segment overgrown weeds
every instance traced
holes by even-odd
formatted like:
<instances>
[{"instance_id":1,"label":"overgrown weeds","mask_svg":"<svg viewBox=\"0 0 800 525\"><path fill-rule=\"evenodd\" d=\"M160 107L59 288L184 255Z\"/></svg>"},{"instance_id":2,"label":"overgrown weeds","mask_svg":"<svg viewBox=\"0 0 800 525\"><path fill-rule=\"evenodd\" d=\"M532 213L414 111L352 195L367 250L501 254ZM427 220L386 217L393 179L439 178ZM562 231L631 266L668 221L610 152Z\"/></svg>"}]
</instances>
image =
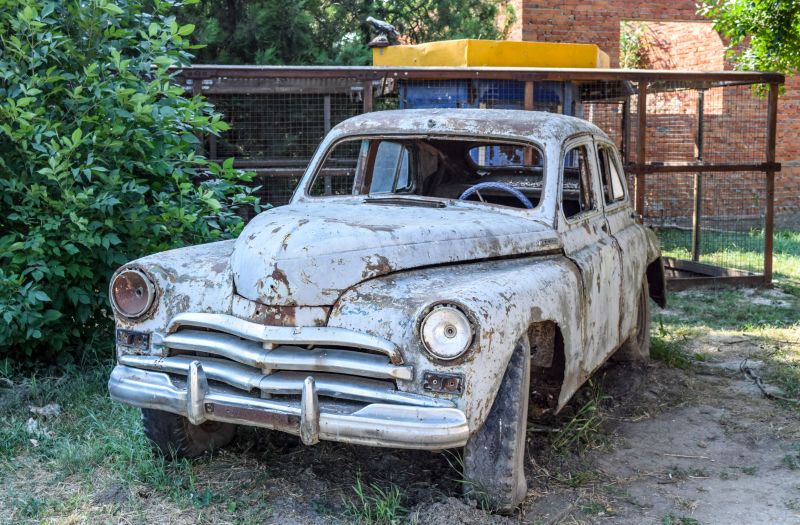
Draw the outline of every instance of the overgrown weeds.
<instances>
[{"instance_id":1,"label":"overgrown weeds","mask_svg":"<svg viewBox=\"0 0 800 525\"><path fill-rule=\"evenodd\" d=\"M662 322L658 327L655 334L650 337L650 354L651 358L661 361L668 366L684 369L688 369L697 359L689 355L685 350L687 342L687 336L684 334L677 334L667 330Z\"/></svg>"},{"instance_id":2,"label":"overgrown weeds","mask_svg":"<svg viewBox=\"0 0 800 525\"><path fill-rule=\"evenodd\" d=\"M443 454L450 468L455 472L457 476L455 480L462 488L462 492L467 495L468 499L474 500L483 511L491 513L497 510L492 504L489 491L484 487L466 477L464 473L465 469L463 457L460 453L447 450L445 450Z\"/></svg>"},{"instance_id":3,"label":"overgrown weeds","mask_svg":"<svg viewBox=\"0 0 800 525\"><path fill-rule=\"evenodd\" d=\"M403 506L404 495L396 484L391 484L385 489L373 483L368 486L362 484L360 475L358 475L353 490L356 499L349 499L342 498L346 514L355 521L369 525L378 524L393 525L403 523L408 513L408 509Z\"/></svg>"},{"instance_id":4,"label":"overgrown weeds","mask_svg":"<svg viewBox=\"0 0 800 525\"><path fill-rule=\"evenodd\" d=\"M562 425L552 444L553 451L558 454L563 454L569 452L576 452L580 455L589 447L608 442L606 438L601 431L601 427L606 418L601 405L611 397L604 394L591 380L589 386L591 393L590 399L569 419Z\"/></svg>"}]
</instances>

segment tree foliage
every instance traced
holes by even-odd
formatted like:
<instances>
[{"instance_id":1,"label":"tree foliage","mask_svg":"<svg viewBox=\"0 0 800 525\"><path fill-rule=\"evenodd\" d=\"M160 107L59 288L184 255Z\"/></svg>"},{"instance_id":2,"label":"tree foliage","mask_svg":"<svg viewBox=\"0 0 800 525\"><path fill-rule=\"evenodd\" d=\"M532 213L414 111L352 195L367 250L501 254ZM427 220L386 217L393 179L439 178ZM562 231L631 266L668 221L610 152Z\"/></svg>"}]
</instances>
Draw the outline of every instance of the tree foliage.
<instances>
[{"instance_id":1,"label":"tree foliage","mask_svg":"<svg viewBox=\"0 0 800 525\"><path fill-rule=\"evenodd\" d=\"M750 70L773 70L790 73L800 68L800 0L703 0L699 7L699 12L713 20L715 29L730 40L732 55L738 68Z\"/></svg>"},{"instance_id":2,"label":"tree foliage","mask_svg":"<svg viewBox=\"0 0 800 525\"><path fill-rule=\"evenodd\" d=\"M388 21L397 27L405 43L418 43L444 39L467 38L503 38L516 18L511 3L501 3L494 0L386 0L379 2L371 0L200 0L196 5L182 7L178 12L180 18L197 25L196 39L207 46L198 52L197 62L204 63L260 64L325 64L364 65L370 63L371 53L366 44L375 36L365 19L369 16ZM504 27L498 29L498 15L503 19Z\"/></svg>"},{"instance_id":3,"label":"tree foliage","mask_svg":"<svg viewBox=\"0 0 800 525\"><path fill-rule=\"evenodd\" d=\"M98 335L109 333L108 280L116 267L143 254L236 235L243 225L235 210L252 201L229 160L223 166L211 165L195 154L199 135L227 129L211 106L199 98L185 98L181 89L172 85L170 66L185 64L189 59L191 25L179 25L169 11L180 4L172 0L155 0L146 13L140 0L0 0L0 257L0 356L50 358L68 354ZM205 182L194 182L201 175Z\"/></svg>"}]
</instances>

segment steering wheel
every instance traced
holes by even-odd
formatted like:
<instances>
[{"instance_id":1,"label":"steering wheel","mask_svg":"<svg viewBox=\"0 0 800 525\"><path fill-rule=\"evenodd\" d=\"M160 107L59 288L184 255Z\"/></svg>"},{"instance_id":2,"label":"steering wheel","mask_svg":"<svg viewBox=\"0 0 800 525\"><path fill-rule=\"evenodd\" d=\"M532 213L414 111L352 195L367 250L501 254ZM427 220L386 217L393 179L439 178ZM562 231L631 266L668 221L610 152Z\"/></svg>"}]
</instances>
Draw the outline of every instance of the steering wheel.
<instances>
[{"instance_id":1,"label":"steering wheel","mask_svg":"<svg viewBox=\"0 0 800 525\"><path fill-rule=\"evenodd\" d=\"M499 182L483 182L474 185L467 189L459 196L459 200L465 200L475 192L482 203L484 201L478 190L490 188L502 190L507 192L514 196L528 209L532 209L534 207L527 197L517 189L505 183Z\"/></svg>"}]
</instances>

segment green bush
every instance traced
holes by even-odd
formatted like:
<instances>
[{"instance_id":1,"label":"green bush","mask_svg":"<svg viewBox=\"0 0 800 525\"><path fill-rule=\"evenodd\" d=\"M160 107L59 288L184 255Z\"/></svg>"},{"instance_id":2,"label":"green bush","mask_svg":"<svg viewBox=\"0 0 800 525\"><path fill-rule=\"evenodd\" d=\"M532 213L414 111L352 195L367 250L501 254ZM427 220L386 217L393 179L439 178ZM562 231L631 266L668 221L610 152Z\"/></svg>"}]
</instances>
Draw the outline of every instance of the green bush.
<instances>
[{"instance_id":1,"label":"green bush","mask_svg":"<svg viewBox=\"0 0 800 525\"><path fill-rule=\"evenodd\" d=\"M90 341L111 331L107 290L110 275L120 265L143 254L235 236L244 224L236 212L242 206L258 205L240 183L249 179L232 169L232 158L219 167L196 155L200 135L220 132L227 127L210 105L198 97L189 99L171 81L175 66L187 65L192 47L186 38L194 27L178 24L166 13L183 3L179 0L0 0L0 358L48 360L73 355Z\"/></svg>"}]
</instances>

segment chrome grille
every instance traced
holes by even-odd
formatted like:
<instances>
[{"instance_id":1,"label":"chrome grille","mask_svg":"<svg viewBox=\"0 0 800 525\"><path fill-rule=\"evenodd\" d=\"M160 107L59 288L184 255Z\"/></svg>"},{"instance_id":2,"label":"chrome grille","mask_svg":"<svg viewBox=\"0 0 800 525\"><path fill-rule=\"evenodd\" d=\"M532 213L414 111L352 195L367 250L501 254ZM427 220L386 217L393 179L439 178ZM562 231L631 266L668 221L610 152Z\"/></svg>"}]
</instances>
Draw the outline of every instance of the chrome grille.
<instances>
[{"instance_id":1,"label":"chrome grille","mask_svg":"<svg viewBox=\"0 0 800 525\"><path fill-rule=\"evenodd\" d=\"M168 356L123 355L119 359L120 364L141 369L165 372L185 377L193 361L199 361L209 380L221 382L241 390L272 396L300 396L305 377L313 376L320 397L368 403L383 403L430 407L450 407L454 404L449 400L396 390L395 380L413 380L413 367L400 364L399 352L391 342L367 334L339 328L317 327L284 327L266 326L223 314L186 313L176 316L170 324L170 334L160 338L159 343L168 349ZM195 355L182 355L190 351Z\"/></svg>"}]
</instances>

